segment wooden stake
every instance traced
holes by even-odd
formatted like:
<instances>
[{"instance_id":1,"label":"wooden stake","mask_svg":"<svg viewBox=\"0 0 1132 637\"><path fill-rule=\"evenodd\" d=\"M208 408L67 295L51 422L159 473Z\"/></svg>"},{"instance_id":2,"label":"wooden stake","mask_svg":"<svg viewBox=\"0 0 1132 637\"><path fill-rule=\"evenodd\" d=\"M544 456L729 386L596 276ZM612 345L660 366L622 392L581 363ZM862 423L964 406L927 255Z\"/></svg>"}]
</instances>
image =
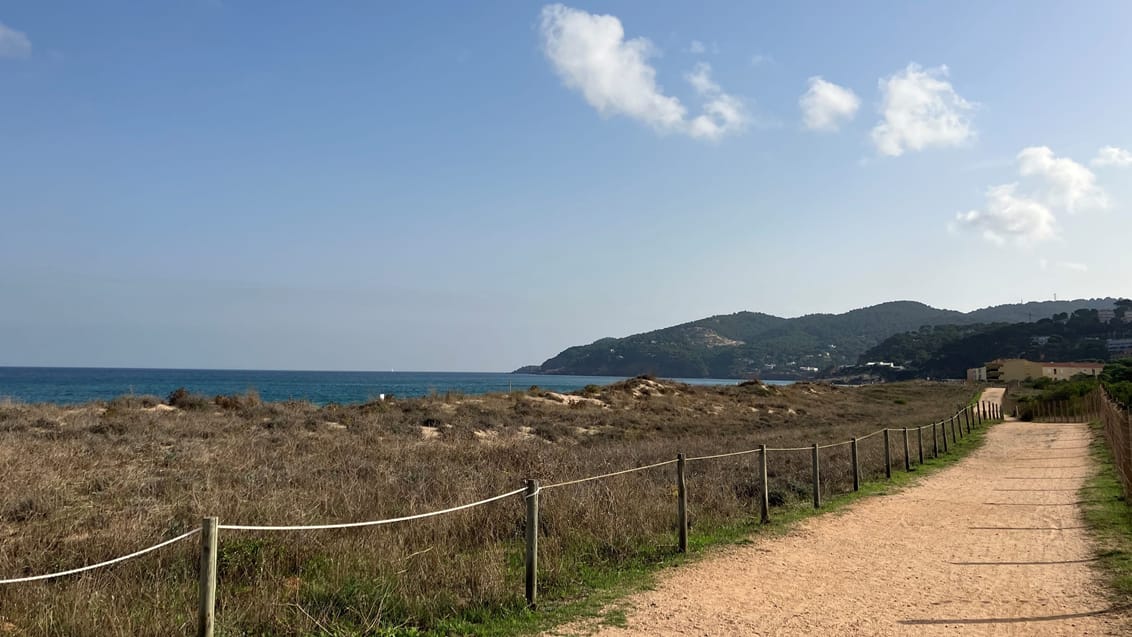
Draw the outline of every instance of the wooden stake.
<instances>
[{"instance_id":1,"label":"wooden stake","mask_svg":"<svg viewBox=\"0 0 1132 637\"><path fill-rule=\"evenodd\" d=\"M678 501L678 551L683 553L687 552L688 532L687 507L687 498L685 472L685 454L679 453L677 459L677 479Z\"/></svg>"},{"instance_id":2,"label":"wooden stake","mask_svg":"<svg viewBox=\"0 0 1132 637\"><path fill-rule=\"evenodd\" d=\"M760 501L760 514L762 523L769 523L770 519L769 512L768 464L767 451L767 446L765 444L761 445L759 454L762 491Z\"/></svg>"},{"instance_id":3,"label":"wooden stake","mask_svg":"<svg viewBox=\"0 0 1132 637\"><path fill-rule=\"evenodd\" d=\"M526 483L526 530L525 579L525 594L528 607L532 609L536 608L537 602L537 567L538 545L539 505L539 480L528 479Z\"/></svg>"},{"instance_id":4,"label":"wooden stake","mask_svg":"<svg viewBox=\"0 0 1132 637\"><path fill-rule=\"evenodd\" d=\"M858 443L857 438L851 438L851 458L853 477L853 491L859 491L860 487L860 472L858 452Z\"/></svg>"},{"instance_id":5,"label":"wooden stake","mask_svg":"<svg viewBox=\"0 0 1132 637\"><path fill-rule=\"evenodd\" d=\"M207 517L202 520L201 535L201 546L199 572L198 619L198 637L213 637L215 625L215 609L217 585L218 523L218 517Z\"/></svg>"},{"instance_id":6,"label":"wooden stake","mask_svg":"<svg viewBox=\"0 0 1132 637\"><path fill-rule=\"evenodd\" d=\"M813 499L814 509L821 508L820 478L819 457L819 450L818 446L815 442L812 446L812 468L813 490Z\"/></svg>"},{"instance_id":7,"label":"wooden stake","mask_svg":"<svg viewBox=\"0 0 1132 637\"><path fill-rule=\"evenodd\" d=\"M890 432L886 427L883 434L884 442L884 452L885 474L887 479L891 479L891 463L890 440Z\"/></svg>"}]
</instances>

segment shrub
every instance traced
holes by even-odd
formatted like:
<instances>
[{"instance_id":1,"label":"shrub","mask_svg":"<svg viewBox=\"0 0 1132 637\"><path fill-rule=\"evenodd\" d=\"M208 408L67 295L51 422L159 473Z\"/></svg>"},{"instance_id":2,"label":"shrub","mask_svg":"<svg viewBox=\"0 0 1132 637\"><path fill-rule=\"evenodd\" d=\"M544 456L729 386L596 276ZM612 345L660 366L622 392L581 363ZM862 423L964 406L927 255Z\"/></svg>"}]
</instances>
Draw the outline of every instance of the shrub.
<instances>
[{"instance_id":1,"label":"shrub","mask_svg":"<svg viewBox=\"0 0 1132 637\"><path fill-rule=\"evenodd\" d=\"M189 392L186 388L181 387L172 391L166 399L166 403L171 406L186 410L204 410L209 406L210 402L208 398L203 395Z\"/></svg>"}]
</instances>

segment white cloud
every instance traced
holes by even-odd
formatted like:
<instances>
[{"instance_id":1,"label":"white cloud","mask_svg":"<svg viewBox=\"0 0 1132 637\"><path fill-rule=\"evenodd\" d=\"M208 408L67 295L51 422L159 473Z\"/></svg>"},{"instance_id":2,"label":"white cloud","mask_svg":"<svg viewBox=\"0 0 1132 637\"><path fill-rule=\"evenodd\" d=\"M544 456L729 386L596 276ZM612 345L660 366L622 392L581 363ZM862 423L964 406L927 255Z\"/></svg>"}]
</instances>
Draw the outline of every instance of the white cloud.
<instances>
[{"instance_id":1,"label":"white cloud","mask_svg":"<svg viewBox=\"0 0 1132 637\"><path fill-rule=\"evenodd\" d=\"M981 210L971 210L957 215L957 221L961 224L981 229L984 238L1001 245L1008 239L1013 239L1021 243L1039 241L1053 238L1056 234L1056 218L1052 211L1040 201L1016 194L1018 184L1014 183L990 187L986 193L986 202Z\"/></svg>"},{"instance_id":2,"label":"white cloud","mask_svg":"<svg viewBox=\"0 0 1132 637\"><path fill-rule=\"evenodd\" d=\"M1090 164L1097 167L1114 166L1122 167L1132 165L1132 152L1115 146L1107 146L1099 149L1097 156L1091 160Z\"/></svg>"},{"instance_id":3,"label":"white cloud","mask_svg":"<svg viewBox=\"0 0 1132 637\"><path fill-rule=\"evenodd\" d=\"M912 62L902 71L878 81L882 97L882 121L872 129L872 139L879 153L890 156L898 156L909 150L917 151L929 148L959 146L974 138L975 133L966 114L975 106L958 95L947 80L948 70L946 66L925 69Z\"/></svg>"},{"instance_id":4,"label":"white cloud","mask_svg":"<svg viewBox=\"0 0 1132 637\"><path fill-rule=\"evenodd\" d=\"M799 98L799 105L803 114L803 122L806 128L817 131L836 131L842 123L850 121L855 115L860 105L860 100L852 90L827 81L819 76L809 78L809 89Z\"/></svg>"},{"instance_id":5,"label":"white cloud","mask_svg":"<svg viewBox=\"0 0 1132 637\"><path fill-rule=\"evenodd\" d=\"M1108 207L1108 199L1106 193L1096 185L1096 177L1088 168L1068 158L1057 158L1049 147L1027 147L1018 154L1019 174L1024 177L1035 177L1038 184L1040 195L1047 205L1065 210L1071 213L1089 209L1102 209Z\"/></svg>"},{"instance_id":6,"label":"white cloud","mask_svg":"<svg viewBox=\"0 0 1132 637\"><path fill-rule=\"evenodd\" d=\"M711 66L701 63L685 76L703 102L703 113L689 120L686 107L677 98L666 95L656 82L656 70L647 61L657 53L651 42L645 38L626 39L620 19L610 15L598 15L556 4L543 7L541 18L541 31L545 54L566 86L582 93L587 102L603 115L624 115L645 123L659 131L684 133L694 138L714 140L744 128L749 118L741 100L724 92L711 78Z\"/></svg>"},{"instance_id":7,"label":"white cloud","mask_svg":"<svg viewBox=\"0 0 1132 637\"><path fill-rule=\"evenodd\" d=\"M704 44L697 40L692 40L688 48L688 52L695 54L704 54L707 50Z\"/></svg>"},{"instance_id":8,"label":"white cloud","mask_svg":"<svg viewBox=\"0 0 1132 637\"><path fill-rule=\"evenodd\" d=\"M25 58L31 55L32 46L28 37L23 33L0 23L0 58Z\"/></svg>"},{"instance_id":9,"label":"white cloud","mask_svg":"<svg viewBox=\"0 0 1132 637\"><path fill-rule=\"evenodd\" d=\"M769 63L773 62L773 58L771 56L762 54L756 54L751 57L750 62L752 66L758 66Z\"/></svg>"},{"instance_id":10,"label":"white cloud","mask_svg":"<svg viewBox=\"0 0 1132 637\"><path fill-rule=\"evenodd\" d=\"M986 194L986 201L981 209L960 213L956 217L959 224L981 229L984 237L1000 245L1011 238L1020 243L1035 242L1054 238L1057 234L1057 215L1061 212L1074 213L1090 209L1102 209L1108 206L1108 194L1096 184L1095 175L1082 165L1068 158L1056 157L1049 147L1026 147L1015 156L1022 181L990 187ZM1083 265L1059 261L1058 267L1082 271Z\"/></svg>"},{"instance_id":11,"label":"white cloud","mask_svg":"<svg viewBox=\"0 0 1132 637\"><path fill-rule=\"evenodd\" d=\"M1056 266L1061 269L1077 272L1087 272L1090 268L1085 264L1074 262L1057 262Z\"/></svg>"}]
</instances>

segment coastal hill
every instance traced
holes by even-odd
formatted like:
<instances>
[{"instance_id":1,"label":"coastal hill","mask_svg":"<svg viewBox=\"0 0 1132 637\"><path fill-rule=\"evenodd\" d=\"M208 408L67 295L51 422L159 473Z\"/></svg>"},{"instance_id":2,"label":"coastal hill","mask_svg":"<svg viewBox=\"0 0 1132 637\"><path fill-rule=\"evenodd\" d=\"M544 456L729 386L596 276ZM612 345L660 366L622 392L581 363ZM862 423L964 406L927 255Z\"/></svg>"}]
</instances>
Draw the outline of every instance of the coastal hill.
<instances>
[{"instance_id":1,"label":"coastal hill","mask_svg":"<svg viewBox=\"0 0 1132 637\"><path fill-rule=\"evenodd\" d=\"M928 326L947 324L976 324L1028 322L1083 308L1102 309L1114 307L1115 298L1102 298L1001 305L965 312L936 308L914 301L894 301L837 314L812 314L788 319L752 311L714 316L666 328L620 338L602 338L590 344L571 347L542 363L515 370L522 373L626 376L645 374L676 378L743 378L790 379L814 377L843 366L856 364L860 355L890 336Z\"/></svg>"}]
</instances>

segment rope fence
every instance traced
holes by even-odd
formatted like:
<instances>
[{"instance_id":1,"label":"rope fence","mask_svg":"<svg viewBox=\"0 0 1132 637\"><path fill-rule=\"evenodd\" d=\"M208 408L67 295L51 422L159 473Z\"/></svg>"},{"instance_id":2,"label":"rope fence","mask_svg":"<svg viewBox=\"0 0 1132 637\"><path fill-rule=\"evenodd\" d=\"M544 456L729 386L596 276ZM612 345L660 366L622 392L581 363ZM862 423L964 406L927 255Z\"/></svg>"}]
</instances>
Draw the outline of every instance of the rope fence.
<instances>
[{"instance_id":1,"label":"rope fence","mask_svg":"<svg viewBox=\"0 0 1132 637\"><path fill-rule=\"evenodd\" d=\"M539 494L544 491L595 481L676 464L677 518L677 551L688 551L688 492L686 476L688 464L747 455L757 455L761 489L759 496L760 519L764 523L770 522L769 454L810 451L813 507L822 507L823 481L820 451L849 445L853 491L858 491L866 476L862 473L860 443L880 434L884 439L884 472L887 479L892 477L892 431L901 435L904 470L913 471L913 464L923 464L925 456L925 431L931 430L931 446L927 454L933 459L949 453L948 430L952 446L961 438L972 433L974 427L1003 419L999 403L984 401L962 407L948 419L920 427L904 428L883 428L847 441L798 447L772 448L765 445L745 450L690 457L680 453L677 458L612 472L544 485L537 480L527 480L523 487L473 502L424 513L372 521L302 525L268 525L220 524L216 517L203 518L201 527L136 552L99 563L60 572L0 580L0 585L46 580L100 569L147 554L196 535L201 534L197 636L214 637L219 531L275 532L328 530L373 527L430 518L482 506L523 494L526 511L525 536L525 594L528 605L534 609L537 599ZM1132 484L1132 446L1132 427L1128 423L1128 415L1116 408L1106 394L1092 398L1094 406L1122 414L1124 427L1110 427L1116 433L1109 440L1119 442L1123 451L1117 456L1126 492ZM918 463L913 460L910 432L915 432ZM1106 419L1106 434L1110 429ZM827 484L824 492L831 492Z\"/></svg>"}]
</instances>

